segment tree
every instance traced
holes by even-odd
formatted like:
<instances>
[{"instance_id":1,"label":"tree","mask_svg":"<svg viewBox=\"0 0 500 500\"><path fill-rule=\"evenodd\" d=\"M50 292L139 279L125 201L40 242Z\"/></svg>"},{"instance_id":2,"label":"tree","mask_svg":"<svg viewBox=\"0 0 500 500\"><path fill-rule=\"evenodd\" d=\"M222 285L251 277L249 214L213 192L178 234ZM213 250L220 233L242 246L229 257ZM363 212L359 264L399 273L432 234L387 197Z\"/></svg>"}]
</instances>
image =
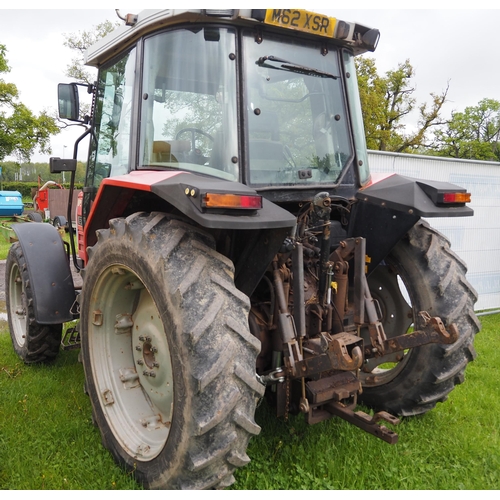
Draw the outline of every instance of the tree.
<instances>
[{"instance_id":1,"label":"tree","mask_svg":"<svg viewBox=\"0 0 500 500\"><path fill-rule=\"evenodd\" d=\"M38 116L34 115L26 106L18 101L18 90L14 84L6 82L0 77L0 160L13 154L19 161L29 161L31 154L38 149L43 153L50 153L50 137L60 132L54 120L44 111ZM10 71L5 55L7 51L5 45L0 45L0 75Z\"/></svg>"},{"instance_id":2,"label":"tree","mask_svg":"<svg viewBox=\"0 0 500 500\"><path fill-rule=\"evenodd\" d=\"M122 24L118 21L114 23L108 20L93 26L92 30L74 33L67 33L63 34L66 41L62 43L77 54L72 60L70 65L67 66L65 75L77 82L89 84L94 84L96 77L96 70L84 67L84 55L87 49L95 43ZM90 115L90 104L86 103L80 103L80 114L81 120L86 115ZM68 126L66 123L63 127Z\"/></svg>"},{"instance_id":3,"label":"tree","mask_svg":"<svg viewBox=\"0 0 500 500\"><path fill-rule=\"evenodd\" d=\"M431 128L443 123L440 114L441 109L446 100L448 87L440 94L431 93L432 100L430 104L423 103L418 106L419 117L417 125L411 132L406 132L403 120L415 109L416 100L413 96L415 89L411 82L415 74L409 60L399 64L397 69L386 72L385 77L381 77L377 71L374 59L370 58L358 58L356 62L359 88L368 149L401 152L412 152L426 146L427 134Z\"/></svg>"},{"instance_id":4,"label":"tree","mask_svg":"<svg viewBox=\"0 0 500 500\"><path fill-rule=\"evenodd\" d=\"M490 160L500 161L500 101L485 98L475 106L466 107L463 112L453 112L451 118L444 127L435 132L435 142L432 148L437 155L442 156L465 159Z\"/></svg>"},{"instance_id":5,"label":"tree","mask_svg":"<svg viewBox=\"0 0 500 500\"><path fill-rule=\"evenodd\" d=\"M84 67L84 54L88 48L106 35L122 24L118 21L114 23L108 20L94 26L92 30L69 34L64 34L65 40L64 45L77 53L77 56L72 59L71 64L67 66L66 76L74 79L79 82L90 84L94 83L95 78L95 74Z\"/></svg>"}]
</instances>

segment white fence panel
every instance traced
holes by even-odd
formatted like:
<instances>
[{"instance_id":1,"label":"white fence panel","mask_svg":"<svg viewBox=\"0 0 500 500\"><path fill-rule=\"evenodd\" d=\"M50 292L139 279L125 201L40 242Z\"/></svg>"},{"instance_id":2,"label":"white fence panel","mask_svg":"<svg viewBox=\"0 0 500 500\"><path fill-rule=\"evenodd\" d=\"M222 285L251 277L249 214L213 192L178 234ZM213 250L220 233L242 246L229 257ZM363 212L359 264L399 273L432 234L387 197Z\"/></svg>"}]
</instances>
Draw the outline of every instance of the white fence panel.
<instances>
[{"instance_id":1,"label":"white fence panel","mask_svg":"<svg viewBox=\"0 0 500 500\"><path fill-rule=\"evenodd\" d=\"M500 163L469 160L458 160L428 156L369 151L370 170L374 173L396 173L410 177L454 183L466 189L472 194L472 202L468 205L474 209L474 217L431 218L427 221L450 239L453 249L467 264L468 270L467 277L480 296L475 307L476 311L500 308Z\"/></svg>"}]
</instances>

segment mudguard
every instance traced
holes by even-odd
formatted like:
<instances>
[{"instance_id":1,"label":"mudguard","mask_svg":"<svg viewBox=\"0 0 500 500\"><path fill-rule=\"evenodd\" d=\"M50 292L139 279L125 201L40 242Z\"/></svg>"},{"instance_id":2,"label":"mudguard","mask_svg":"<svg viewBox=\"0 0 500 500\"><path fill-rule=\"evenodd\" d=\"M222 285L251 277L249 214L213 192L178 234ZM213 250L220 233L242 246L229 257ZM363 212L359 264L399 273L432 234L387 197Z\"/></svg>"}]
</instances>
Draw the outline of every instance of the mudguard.
<instances>
[{"instance_id":1,"label":"mudguard","mask_svg":"<svg viewBox=\"0 0 500 500\"><path fill-rule=\"evenodd\" d=\"M239 183L182 171L159 171L141 170L103 180L92 203L89 214L84 225L83 248L91 247L96 243L98 230L109 227L109 220L118 217L123 217L139 211L163 211L172 207L201 227L217 230L230 230L238 232L239 248L234 248L235 283L239 290L250 296L265 272L268 265L296 224L296 219L293 214L264 198L262 200L262 208L253 210L239 210L235 209L219 210L204 208L202 202L206 193L253 195L259 194L250 187ZM87 201L84 194L83 204L91 199L87 190ZM82 257L85 263L88 258L84 253Z\"/></svg>"},{"instance_id":2,"label":"mudguard","mask_svg":"<svg viewBox=\"0 0 500 500\"><path fill-rule=\"evenodd\" d=\"M16 233L23 252L27 267L29 283L25 285L31 287L34 305L35 318L38 324L61 324L74 319L71 309L74 303L76 295L68 259L59 233L53 226L49 224L31 222L27 223L12 224L12 228Z\"/></svg>"},{"instance_id":3,"label":"mudguard","mask_svg":"<svg viewBox=\"0 0 500 500\"><path fill-rule=\"evenodd\" d=\"M95 231L104 227L111 218L121 216L126 212L131 201L136 193L150 193L167 202L202 227L213 229L267 230L272 231L283 229L290 231L296 223L295 217L289 212L264 198L262 209L242 213L238 210L228 211L222 213L203 209L200 202L205 192L244 194L257 194L255 190L241 183L223 180L181 171L142 171L133 171L128 174L104 179L101 184L85 224L84 234L85 248L96 243ZM148 208L139 204L136 211Z\"/></svg>"},{"instance_id":4,"label":"mudguard","mask_svg":"<svg viewBox=\"0 0 500 500\"><path fill-rule=\"evenodd\" d=\"M450 183L437 181L414 179L397 174L393 174L364 188L357 193L356 197L360 202L388 208L404 213L421 217L457 217L472 216L474 211L463 203L455 205L439 205L436 201L436 195L441 192L452 191L465 193L465 189Z\"/></svg>"},{"instance_id":5,"label":"mudguard","mask_svg":"<svg viewBox=\"0 0 500 500\"><path fill-rule=\"evenodd\" d=\"M418 180L395 174L391 174L370 184L356 194L357 202L352 206L350 222L348 232L348 237L356 237L360 236L366 238L367 270L369 275L400 240L415 224L422 217L460 217L473 215L473 210L463 204L458 204L454 206L443 206L436 203L436 195L444 191L466 192L465 190L453 184L438 181Z\"/></svg>"}]
</instances>

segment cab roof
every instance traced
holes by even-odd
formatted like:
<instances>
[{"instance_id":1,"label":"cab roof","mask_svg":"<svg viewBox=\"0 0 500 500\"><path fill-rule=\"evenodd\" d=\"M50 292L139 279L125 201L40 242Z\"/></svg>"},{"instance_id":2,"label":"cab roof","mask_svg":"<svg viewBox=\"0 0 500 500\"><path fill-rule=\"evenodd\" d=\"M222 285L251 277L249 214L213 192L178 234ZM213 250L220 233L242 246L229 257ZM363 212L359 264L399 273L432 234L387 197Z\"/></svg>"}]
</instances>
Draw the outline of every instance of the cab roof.
<instances>
[{"instance_id":1,"label":"cab roof","mask_svg":"<svg viewBox=\"0 0 500 500\"><path fill-rule=\"evenodd\" d=\"M351 48L355 55L375 50L380 35L378 30L369 28L357 23L344 21L318 13L297 9L160 9L142 11L138 15L128 14L125 18L125 24L119 27L88 49L85 55L85 65L98 67L144 35L162 28L183 23L200 23L213 22L241 26L256 26L260 25L286 31L295 30L312 37L334 39L339 45Z\"/></svg>"}]
</instances>

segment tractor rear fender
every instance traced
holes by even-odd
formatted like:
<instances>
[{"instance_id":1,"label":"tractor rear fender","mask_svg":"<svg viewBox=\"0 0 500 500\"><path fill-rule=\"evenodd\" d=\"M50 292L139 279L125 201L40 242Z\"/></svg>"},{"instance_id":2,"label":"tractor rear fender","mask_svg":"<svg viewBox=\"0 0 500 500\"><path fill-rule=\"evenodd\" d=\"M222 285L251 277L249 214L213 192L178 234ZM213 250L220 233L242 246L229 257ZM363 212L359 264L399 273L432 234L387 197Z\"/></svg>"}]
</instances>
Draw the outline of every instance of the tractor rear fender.
<instances>
[{"instance_id":1,"label":"tractor rear fender","mask_svg":"<svg viewBox=\"0 0 500 500\"><path fill-rule=\"evenodd\" d=\"M464 203L459 203L446 206L439 203L439 197L442 193L456 192L465 193L465 189L450 183L443 182L413 179L396 174L392 174L372 183L358 192L356 196L357 202L352 206L348 232L348 236L353 237L359 236L366 238L366 248L368 273L372 272L376 267L390 252L399 241L416 223L422 217L461 217L473 215L473 210Z\"/></svg>"},{"instance_id":2,"label":"tractor rear fender","mask_svg":"<svg viewBox=\"0 0 500 500\"><path fill-rule=\"evenodd\" d=\"M296 222L295 217L289 212L263 198L261 209L232 209L220 210L203 207L203 200L206 193L234 194L252 196L258 196L256 191L243 184L213 178L180 171L134 171L125 175L108 178L103 180L85 224L85 236L86 248L96 243L95 231L107 226L107 222L114 217L119 217L130 211L129 205L134 205L134 211L144 210L151 211L148 206L141 206L137 198L138 193L152 193L174 207L187 217L203 227L211 229L267 229L292 228Z\"/></svg>"},{"instance_id":3,"label":"tractor rear fender","mask_svg":"<svg viewBox=\"0 0 500 500\"><path fill-rule=\"evenodd\" d=\"M262 197L262 207L254 209L213 209L203 206L206 193L243 195L248 197L259 196L256 191L243 184L213 178L180 171L134 171L125 175L103 179L84 226L84 248L92 247L97 241L96 231L108 227L109 220L141 211L174 212L174 208L195 223L208 230L232 230L238 241L234 250L235 278L236 286L245 294L250 295L268 265L296 224L296 219L293 214Z\"/></svg>"},{"instance_id":4,"label":"tractor rear fender","mask_svg":"<svg viewBox=\"0 0 500 500\"><path fill-rule=\"evenodd\" d=\"M40 324L61 324L74 319L71 311L76 295L72 276L67 255L64 248L61 237L56 228L49 224L31 222L27 223L12 224L12 228L16 234L22 250L27 267L29 282L24 285L31 288L36 322Z\"/></svg>"}]
</instances>

